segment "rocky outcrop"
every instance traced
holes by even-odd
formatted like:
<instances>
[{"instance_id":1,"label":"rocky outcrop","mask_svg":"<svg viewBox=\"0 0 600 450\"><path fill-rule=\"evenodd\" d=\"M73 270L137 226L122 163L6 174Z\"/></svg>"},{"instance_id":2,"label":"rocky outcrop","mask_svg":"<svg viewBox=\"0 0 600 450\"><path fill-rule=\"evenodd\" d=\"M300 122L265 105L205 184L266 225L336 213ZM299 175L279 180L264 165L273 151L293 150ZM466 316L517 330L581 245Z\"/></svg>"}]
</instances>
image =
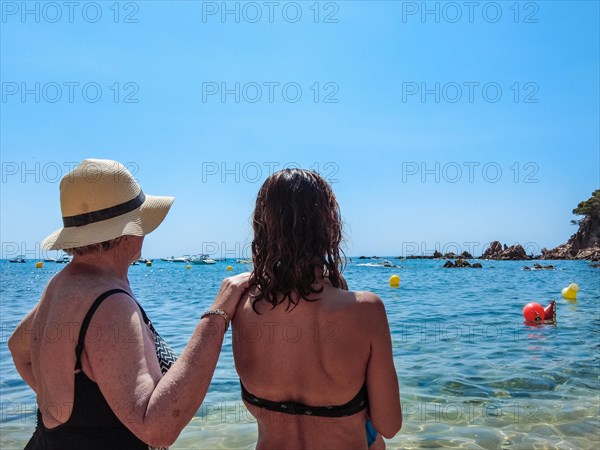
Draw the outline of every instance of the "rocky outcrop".
<instances>
[{"instance_id":1,"label":"rocky outcrop","mask_svg":"<svg viewBox=\"0 0 600 450\"><path fill-rule=\"evenodd\" d=\"M600 261L600 221L594 220L592 216L583 218L579 223L579 229L567 242L551 250L543 249L541 259L550 260L548 259L561 260L584 259L592 261Z\"/></svg>"},{"instance_id":2,"label":"rocky outcrop","mask_svg":"<svg viewBox=\"0 0 600 450\"><path fill-rule=\"evenodd\" d=\"M555 270L555 267L551 265L547 265L545 266L538 263L534 263L533 267L524 266L524 270Z\"/></svg>"},{"instance_id":3,"label":"rocky outcrop","mask_svg":"<svg viewBox=\"0 0 600 450\"><path fill-rule=\"evenodd\" d=\"M527 255L524 248L520 244L516 244L509 247L505 244L506 245L502 245L499 241L493 241L490 245L481 256L481 259L506 260L529 260L533 257Z\"/></svg>"},{"instance_id":4,"label":"rocky outcrop","mask_svg":"<svg viewBox=\"0 0 600 450\"><path fill-rule=\"evenodd\" d=\"M574 249L567 243L566 243L551 250L543 249L540 259L549 260L579 260L600 261L600 248Z\"/></svg>"},{"instance_id":5,"label":"rocky outcrop","mask_svg":"<svg viewBox=\"0 0 600 450\"><path fill-rule=\"evenodd\" d=\"M459 258L466 259L474 259L472 255L469 252L465 251L458 255L452 252L444 254L436 250L432 255L412 255L406 256L406 259L455 259Z\"/></svg>"},{"instance_id":6,"label":"rocky outcrop","mask_svg":"<svg viewBox=\"0 0 600 450\"><path fill-rule=\"evenodd\" d=\"M543 249L541 259L585 259L593 261L600 261L600 188L592 193L592 196L587 200L580 202L577 207L573 210L573 214L583 216L583 219L577 221L575 220L571 222L580 226L577 231L566 243L551 250Z\"/></svg>"},{"instance_id":7,"label":"rocky outcrop","mask_svg":"<svg viewBox=\"0 0 600 450\"><path fill-rule=\"evenodd\" d=\"M498 241L493 241L490 245L485 251L480 258L484 259L493 258L491 257L496 256L500 255L503 249L502 244Z\"/></svg>"},{"instance_id":8,"label":"rocky outcrop","mask_svg":"<svg viewBox=\"0 0 600 450\"><path fill-rule=\"evenodd\" d=\"M463 259L458 259L454 262L452 261L448 261L442 266L445 268L463 268L467 267L470 268L482 268L482 266L480 263L476 263L472 264L467 261Z\"/></svg>"}]
</instances>

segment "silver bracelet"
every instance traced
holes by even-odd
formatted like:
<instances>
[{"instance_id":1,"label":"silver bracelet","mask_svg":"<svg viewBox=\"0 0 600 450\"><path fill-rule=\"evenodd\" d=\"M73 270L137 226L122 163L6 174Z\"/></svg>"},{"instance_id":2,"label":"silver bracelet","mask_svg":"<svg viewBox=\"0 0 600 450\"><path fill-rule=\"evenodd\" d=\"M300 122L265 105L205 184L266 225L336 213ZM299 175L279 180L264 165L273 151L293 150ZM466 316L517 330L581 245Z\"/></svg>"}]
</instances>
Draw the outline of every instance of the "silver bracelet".
<instances>
[{"instance_id":1,"label":"silver bracelet","mask_svg":"<svg viewBox=\"0 0 600 450\"><path fill-rule=\"evenodd\" d=\"M212 315L216 315L220 316L225 320L225 324L226 326L225 330L226 332L229 327L229 325L231 320L228 314L224 311L220 309L212 309L208 310L202 314L201 319L205 318Z\"/></svg>"}]
</instances>

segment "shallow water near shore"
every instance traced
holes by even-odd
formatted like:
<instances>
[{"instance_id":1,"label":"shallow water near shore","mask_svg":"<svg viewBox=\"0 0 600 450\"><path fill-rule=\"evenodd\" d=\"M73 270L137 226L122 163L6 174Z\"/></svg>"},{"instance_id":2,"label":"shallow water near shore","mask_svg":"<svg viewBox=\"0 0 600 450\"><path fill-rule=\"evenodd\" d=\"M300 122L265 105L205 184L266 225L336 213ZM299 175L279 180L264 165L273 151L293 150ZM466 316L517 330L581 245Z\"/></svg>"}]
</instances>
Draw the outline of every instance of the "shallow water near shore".
<instances>
[{"instance_id":1,"label":"shallow water near shore","mask_svg":"<svg viewBox=\"0 0 600 450\"><path fill-rule=\"evenodd\" d=\"M556 271L523 271L530 261L482 261L483 269L442 269L442 260L389 260L401 268L386 268L361 264L381 262L353 259L344 272L351 290L372 290L383 299L388 313L404 412L404 425L399 434L387 443L389 448L536 449L598 449L600 441L600 271L584 261L539 261L556 266ZM183 264L155 261L152 267L141 265L130 267L130 279L134 292L160 333L178 353L183 349L201 314L211 303L223 277L248 270L251 266L225 261L212 265L187 267ZM51 262L36 270L33 260L18 265L0 261L2 275L0 306L2 333L0 337L0 449L23 449L35 426L35 397L14 369L6 342L17 323L35 304L49 279L65 266ZM256 424L241 402L238 379L233 362L229 332L206 399L196 416L183 432L173 449L252 449L256 441ZM553 299L557 301L557 324L535 327L524 325L521 310L526 303L534 301L546 306ZM561 298L561 289L573 282L580 284L578 300L572 303ZM392 274L401 276L401 288L391 290L387 281ZM233 266L233 272L225 271L228 264Z\"/></svg>"}]
</instances>

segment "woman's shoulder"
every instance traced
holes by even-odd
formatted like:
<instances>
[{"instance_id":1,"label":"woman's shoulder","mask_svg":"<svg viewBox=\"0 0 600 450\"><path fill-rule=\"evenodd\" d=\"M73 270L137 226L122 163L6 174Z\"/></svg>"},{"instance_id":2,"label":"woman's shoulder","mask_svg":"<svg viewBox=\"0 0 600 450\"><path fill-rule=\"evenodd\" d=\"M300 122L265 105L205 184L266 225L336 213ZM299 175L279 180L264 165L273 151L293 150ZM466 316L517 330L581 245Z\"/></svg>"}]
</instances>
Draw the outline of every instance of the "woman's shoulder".
<instances>
[{"instance_id":1,"label":"woman's shoulder","mask_svg":"<svg viewBox=\"0 0 600 450\"><path fill-rule=\"evenodd\" d=\"M378 316L385 315L385 308L384 304L382 300L379 296L372 292L368 291L356 291L358 292L353 292L356 306L362 315L363 314L373 316L373 315Z\"/></svg>"},{"instance_id":2,"label":"woman's shoulder","mask_svg":"<svg viewBox=\"0 0 600 450\"><path fill-rule=\"evenodd\" d=\"M86 271L78 270L74 272L63 271L52 278L48 284L41 299L55 306L74 304L79 305L77 309L90 307L94 302L98 298L103 294L112 290L119 289L129 293L117 292L114 295L124 296L123 301L116 305L110 305L120 309L133 309L135 302L130 294L129 286L125 285L121 280L105 276L102 272Z\"/></svg>"},{"instance_id":3,"label":"woman's shoulder","mask_svg":"<svg viewBox=\"0 0 600 450\"><path fill-rule=\"evenodd\" d=\"M367 304L372 305L383 304L381 298L374 293L369 291L357 291L352 293L356 296L356 302L362 304Z\"/></svg>"},{"instance_id":4,"label":"woman's shoulder","mask_svg":"<svg viewBox=\"0 0 600 450\"><path fill-rule=\"evenodd\" d=\"M383 303L380 297L374 293L369 291L356 291L354 292L350 291L347 293L352 295L350 297L357 307L366 309L370 309L375 308L379 306L383 306Z\"/></svg>"}]
</instances>

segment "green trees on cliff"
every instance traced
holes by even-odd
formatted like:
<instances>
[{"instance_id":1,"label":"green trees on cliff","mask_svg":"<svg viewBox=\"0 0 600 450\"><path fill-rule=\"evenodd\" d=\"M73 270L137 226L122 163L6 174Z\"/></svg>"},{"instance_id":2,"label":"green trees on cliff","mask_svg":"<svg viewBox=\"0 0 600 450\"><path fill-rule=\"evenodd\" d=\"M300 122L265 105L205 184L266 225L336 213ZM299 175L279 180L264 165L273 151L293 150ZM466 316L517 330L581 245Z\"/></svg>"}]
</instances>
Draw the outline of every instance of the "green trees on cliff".
<instances>
[{"instance_id":1,"label":"green trees on cliff","mask_svg":"<svg viewBox=\"0 0 600 450\"><path fill-rule=\"evenodd\" d=\"M591 218L594 220L600 220L600 189L598 189L593 192L591 197L587 200L580 202L577 207L573 210L573 214L580 215ZM580 222L578 221L572 221L572 223L577 224Z\"/></svg>"}]
</instances>

